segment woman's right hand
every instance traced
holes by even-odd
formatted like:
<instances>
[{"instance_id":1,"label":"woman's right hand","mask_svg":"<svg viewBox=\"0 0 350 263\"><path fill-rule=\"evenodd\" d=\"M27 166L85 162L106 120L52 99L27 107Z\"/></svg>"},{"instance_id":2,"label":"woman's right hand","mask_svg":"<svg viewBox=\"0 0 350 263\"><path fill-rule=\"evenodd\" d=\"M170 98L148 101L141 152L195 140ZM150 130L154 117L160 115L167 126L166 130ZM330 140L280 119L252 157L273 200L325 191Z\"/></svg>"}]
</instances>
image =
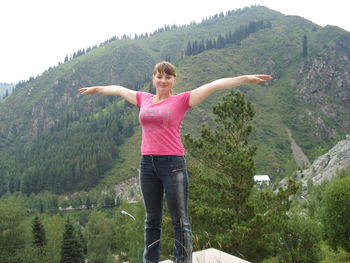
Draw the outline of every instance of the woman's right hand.
<instances>
[{"instance_id":1,"label":"woman's right hand","mask_svg":"<svg viewBox=\"0 0 350 263\"><path fill-rule=\"evenodd\" d=\"M80 88L79 91L80 94L89 94L93 95L98 93L98 87L96 86L92 86L94 87L88 87Z\"/></svg>"},{"instance_id":2,"label":"woman's right hand","mask_svg":"<svg viewBox=\"0 0 350 263\"><path fill-rule=\"evenodd\" d=\"M120 96L132 104L137 105L137 100L136 95L137 91L126 88L122 86L113 85L109 85L107 86L100 86L84 87L79 89L79 93L82 94L90 94L92 95L97 94L113 96Z\"/></svg>"}]
</instances>

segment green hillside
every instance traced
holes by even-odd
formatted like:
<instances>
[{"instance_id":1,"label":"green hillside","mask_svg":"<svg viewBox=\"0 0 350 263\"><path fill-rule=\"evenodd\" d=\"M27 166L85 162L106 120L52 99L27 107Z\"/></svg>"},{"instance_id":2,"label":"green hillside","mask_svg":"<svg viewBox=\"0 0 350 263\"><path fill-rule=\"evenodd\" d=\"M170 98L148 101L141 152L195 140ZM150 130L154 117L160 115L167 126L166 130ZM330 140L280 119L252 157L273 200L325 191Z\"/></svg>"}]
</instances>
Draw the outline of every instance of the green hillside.
<instances>
[{"instance_id":1,"label":"green hillside","mask_svg":"<svg viewBox=\"0 0 350 263\"><path fill-rule=\"evenodd\" d=\"M58 194L90 189L97 186L109 185L131 176L137 175L140 135L137 120L137 109L117 98L100 96L79 96L77 89L84 86L118 84L137 90L151 91L150 76L154 64L161 60L169 60L177 66L178 74L176 92L186 91L218 78L245 74L264 73L273 75L274 80L265 85L239 87L255 105L256 113L251 141L258 147L256 159L257 173L269 174L276 179L285 176L293 160L286 129L290 129L295 140L311 160L328 149L345 134L349 133L350 121L348 111L350 98L349 89L349 33L336 27L320 27L300 17L287 16L267 8L258 6L216 15L197 24L161 28L150 35L137 37L133 39L124 38L110 41L44 72L41 76L19 84L12 95L3 100L0 107L0 176L6 183L0 187L0 195L7 191L37 192L48 190ZM216 94L189 112L185 119L183 133L197 134L203 121L213 125L211 108L226 92ZM214 42L217 46L203 49L195 55L186 53L189 44L192 48L196 44ZM258 29L253 26L260 23L270 25ZM303 36L307 37L307 46L303 46ZM230 36L241 36L230 40ZM223 46L218 45L223 38ZM303 53L307 47L307 55Z\"/></svg>"}]
</instances>

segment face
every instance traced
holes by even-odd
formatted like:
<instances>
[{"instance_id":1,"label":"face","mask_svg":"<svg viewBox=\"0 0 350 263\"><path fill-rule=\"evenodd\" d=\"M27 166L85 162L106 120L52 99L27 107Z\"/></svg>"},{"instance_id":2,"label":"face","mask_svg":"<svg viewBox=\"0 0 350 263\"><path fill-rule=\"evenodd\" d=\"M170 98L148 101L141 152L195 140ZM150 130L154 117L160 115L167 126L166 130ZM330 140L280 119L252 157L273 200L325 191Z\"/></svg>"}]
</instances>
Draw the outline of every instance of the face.
<instances>
[{"instance_id":1,"label":"face","mask_svg":"<svg viewBox=\"0 0 350 263\"><path fill-rule=\"evenodd\" d=\"M171 90L175 84L176 78L175 76L169 75L165 73L163 73L157 72L153 77L153 84L158 92L171 92Z\"/></svg>"}]
</instances>

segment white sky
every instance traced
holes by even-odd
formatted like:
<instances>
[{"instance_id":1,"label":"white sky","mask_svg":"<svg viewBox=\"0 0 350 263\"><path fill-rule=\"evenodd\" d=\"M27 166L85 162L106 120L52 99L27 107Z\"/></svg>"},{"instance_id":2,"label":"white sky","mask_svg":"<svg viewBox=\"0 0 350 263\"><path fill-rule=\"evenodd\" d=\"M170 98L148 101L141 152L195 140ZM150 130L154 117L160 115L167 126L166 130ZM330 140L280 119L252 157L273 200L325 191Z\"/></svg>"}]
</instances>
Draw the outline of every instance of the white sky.
<instances>
[{"instance_id":1,"label":"white sky","mask_svg":"<svg viewBox=\"0 0 350 263\"><path fill-rule=\"evenodd\" d=\"M151 32L166 25L184 25L194 21L199 22L204 18L211 16L222 11L234 10L255 4L262 5L287 15L299 15L321 26L330 25L336 25L350 32L350 20L349 15L350 1L344 0L228 0L205 1L201 0L156 0L152 1L142 0L1 0L0 8L0 82L9 82L16 83L21 80L28 80L30 76L36 77L51 66L56 66L59 62L63 62L65 56L70 55L80 49L99 44L104 41L114 36L142 34L140 33Z\"/></svg>"}]
</instances>

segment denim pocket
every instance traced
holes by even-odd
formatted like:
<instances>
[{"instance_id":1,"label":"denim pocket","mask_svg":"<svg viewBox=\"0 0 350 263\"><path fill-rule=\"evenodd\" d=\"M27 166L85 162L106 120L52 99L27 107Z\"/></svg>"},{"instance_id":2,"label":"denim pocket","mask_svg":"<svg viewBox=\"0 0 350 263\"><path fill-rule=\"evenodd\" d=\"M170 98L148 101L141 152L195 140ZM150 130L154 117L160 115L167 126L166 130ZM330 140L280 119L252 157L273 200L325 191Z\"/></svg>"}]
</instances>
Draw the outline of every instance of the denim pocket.
<instances>
[{"instance_id":1,"label":"denim pocket","mask_svg":"<svg viewBox=\"0 0 350 263\"><path fill-rule=\"evenodd\" d=\"M177 156L173 158L171 164L170 163L171 173L175 173L181 171L186 171L186 164L185 160L183 156Z\"/></svg>"}]
</instances>

